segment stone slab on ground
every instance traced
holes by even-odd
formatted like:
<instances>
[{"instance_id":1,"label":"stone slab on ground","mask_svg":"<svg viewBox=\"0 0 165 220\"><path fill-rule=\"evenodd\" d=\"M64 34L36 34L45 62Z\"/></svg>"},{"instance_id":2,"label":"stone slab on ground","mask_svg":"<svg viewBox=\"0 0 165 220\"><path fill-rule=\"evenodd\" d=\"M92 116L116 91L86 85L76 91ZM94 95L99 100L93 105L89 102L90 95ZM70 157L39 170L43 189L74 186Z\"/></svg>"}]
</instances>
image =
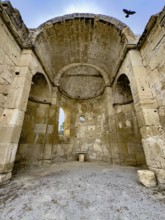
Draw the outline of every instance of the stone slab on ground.
<instances>
[{"instance_id":1,"label":"stone slab on ground","mask_svg":"<svg viewBox=\"0 0 165 220\"><path fill-rule=\"evenodd\" d=\"M144 186L149 187L155 187L157 184L155 175L153 171L145 170L138 170L137 172L138 174L139 182L141 182Z\"/></svg>"}]
</instances>

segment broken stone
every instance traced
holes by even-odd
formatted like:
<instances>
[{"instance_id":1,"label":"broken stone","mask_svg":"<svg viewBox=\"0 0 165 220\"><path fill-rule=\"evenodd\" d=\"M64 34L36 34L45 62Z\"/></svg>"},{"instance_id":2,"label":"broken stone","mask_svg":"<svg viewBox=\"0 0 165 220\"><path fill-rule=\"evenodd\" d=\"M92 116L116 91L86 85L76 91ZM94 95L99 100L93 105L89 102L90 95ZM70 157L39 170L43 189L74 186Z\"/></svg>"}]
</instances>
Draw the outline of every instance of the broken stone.
<instances>
[{"instance_id":1,"label":"broken stone","mask_svg":"<svg viewBox=\"0 0 165 220\"><path fill-rule=\"evenodd\" d=\"M159 184L165 184L165 170L161 169L160 169L157 174L158 185Z\"/></svg>"},{"instance_id":2,"label":"broken stone","mask_svg":"<svg viewBox=\"0 0 165 220\"><path fill-rule=\"evenodd\" d=\"M141 182L144 186L149 187L155 187L157 185L155 176L154 172L147 170L138 170L137 172L138 174L139 182Z\"/></svg>"}]
</instances>

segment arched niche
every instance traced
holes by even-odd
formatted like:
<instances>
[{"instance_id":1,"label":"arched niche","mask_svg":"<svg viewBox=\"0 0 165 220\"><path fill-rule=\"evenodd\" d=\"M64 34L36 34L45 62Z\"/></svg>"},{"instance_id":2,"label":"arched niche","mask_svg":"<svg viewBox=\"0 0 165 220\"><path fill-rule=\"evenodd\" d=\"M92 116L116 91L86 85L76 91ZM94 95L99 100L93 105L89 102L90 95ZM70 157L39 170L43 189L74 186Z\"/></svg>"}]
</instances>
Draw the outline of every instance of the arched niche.
<instances>
[{"instance_id":1,"label":"arched niche","mask_svg":"<svg viewBox=\"0 0 165 220\"><path fill-rule=\"evenodd\" d=\"M33 45L34 45L36 54L44 65L46 71L49 75L50 80L53 82L56 77L60 71L65 69L65 67L71 64L79 64L80 71L83 72L85 66L89 68L94 67L99 70L103 71L108 74L108 81L112 81L121 56L125 50L125 46L130 43L136 43L136 37L130 29L125 24L118 20L114 18L98 14L84 14L75 13L77 14L72 14L54 18L44 23L34 30L31 37ZM43 50L48 51L43 54Z\"/></svg>"},{"instance_id":2,"label":"arched niche","mask_svg":"<svg viewBox=\"0 0 165 220\"><path fill-rule=\"evenodd\" d=\"M32 81L31 90L30 92L29 99L32 100L40 102L50 102L51 94L50 90L49 85L46 78L45 77L42 73L37 73L33 76Z\"/></svg>"},{"instance_id":3,"label":"arched niche","mask_svg":"<svg viewBox=\"0 0 165 220\"><path fill-rule=\"evenodd\" d=\"M49 124L51 124L50 112L51 90L49 84L46 77L45 78L44 74L38 72L32 78L32 80L31 89L29 94L29 98L25 115L21 134L17 153L16 158L16 162L23 164L30 164L28 163L40 164L44 161L45 146L48 138L48 134L51 132Z\"/></svg>"},{"instance_id":4,"label":"arched niche","mask_svg":"<svg viewBox=\"0 0 165 220\"><path fill-rule=\"evenodd\" d=\"M135 109L134 102L131 90L131 83L129 79L126 74L122 73L116 79L112 87L113 105L114 114L111 120L112 133L110 141L111 142L112 159L113 163L119 163L123 165L131 165L135 166L142 165L146 164L145 159L144 152L143 150L140 131L137 118ZM116 141L114 144L114 140Z\"/></svg>"},{"instance_id":5,"label":"arched niche","mask_svg":"<svg viewBox=\"0 0 165 220\"><path fill-rule=\"evenodd\" d=\"M133 102L133 99L131 90L130 86L130 82L126 74L121 74L118 78L114 86L113 93L113 103L114 105L121 104L121 105L124 104L128 104Z\"/></svg>"}]
</instances>

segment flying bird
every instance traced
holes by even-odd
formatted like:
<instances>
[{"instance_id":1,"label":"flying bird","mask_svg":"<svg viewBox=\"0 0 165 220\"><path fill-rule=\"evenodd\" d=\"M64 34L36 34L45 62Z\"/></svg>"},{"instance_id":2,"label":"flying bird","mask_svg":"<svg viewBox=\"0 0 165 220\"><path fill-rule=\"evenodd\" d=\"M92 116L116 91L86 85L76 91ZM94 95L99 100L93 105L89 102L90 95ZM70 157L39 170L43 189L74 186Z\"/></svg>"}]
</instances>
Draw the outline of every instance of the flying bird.
<instances>
[{"instance_id":1,"label":"flying bird","mask_svg":"<svg viewBox=\"0 0 165 220\"><path fill-rule=\"evenodd\" d=\"M135 11L127 10L128 9L123 9L123 12L127 15L124 17L128 18L130 14L131 15L132 15L136 13Z\"/></svg>"}]
</instances>

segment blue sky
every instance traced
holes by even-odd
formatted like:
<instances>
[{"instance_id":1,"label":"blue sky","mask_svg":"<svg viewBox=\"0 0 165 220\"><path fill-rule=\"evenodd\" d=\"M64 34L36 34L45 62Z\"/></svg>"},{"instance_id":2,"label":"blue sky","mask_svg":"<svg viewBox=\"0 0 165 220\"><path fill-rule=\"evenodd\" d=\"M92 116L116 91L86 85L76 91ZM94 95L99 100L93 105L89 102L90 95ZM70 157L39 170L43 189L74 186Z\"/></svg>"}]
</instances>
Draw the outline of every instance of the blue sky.
<instances>
[{"instance_id":1,"label":"blue sky","mask_svg":"<svg viewBox=\"0 0 165 220\"><path fill-rule=\"evenodd\" d=\"M37 27L42 23L54 17L75 12L84 12L100 14L108 15L116 18L120 20L126 24L132 29L135 34L141 34L143 31L150 17L155 14L162 10L165 4L165 0L11 0L12 5L19 10L25 23L29 28L33 28ZM122 10L124 8L137 11L135 12L137 13L129 18L126 18Z\"/></svg>"}]
</instances>

